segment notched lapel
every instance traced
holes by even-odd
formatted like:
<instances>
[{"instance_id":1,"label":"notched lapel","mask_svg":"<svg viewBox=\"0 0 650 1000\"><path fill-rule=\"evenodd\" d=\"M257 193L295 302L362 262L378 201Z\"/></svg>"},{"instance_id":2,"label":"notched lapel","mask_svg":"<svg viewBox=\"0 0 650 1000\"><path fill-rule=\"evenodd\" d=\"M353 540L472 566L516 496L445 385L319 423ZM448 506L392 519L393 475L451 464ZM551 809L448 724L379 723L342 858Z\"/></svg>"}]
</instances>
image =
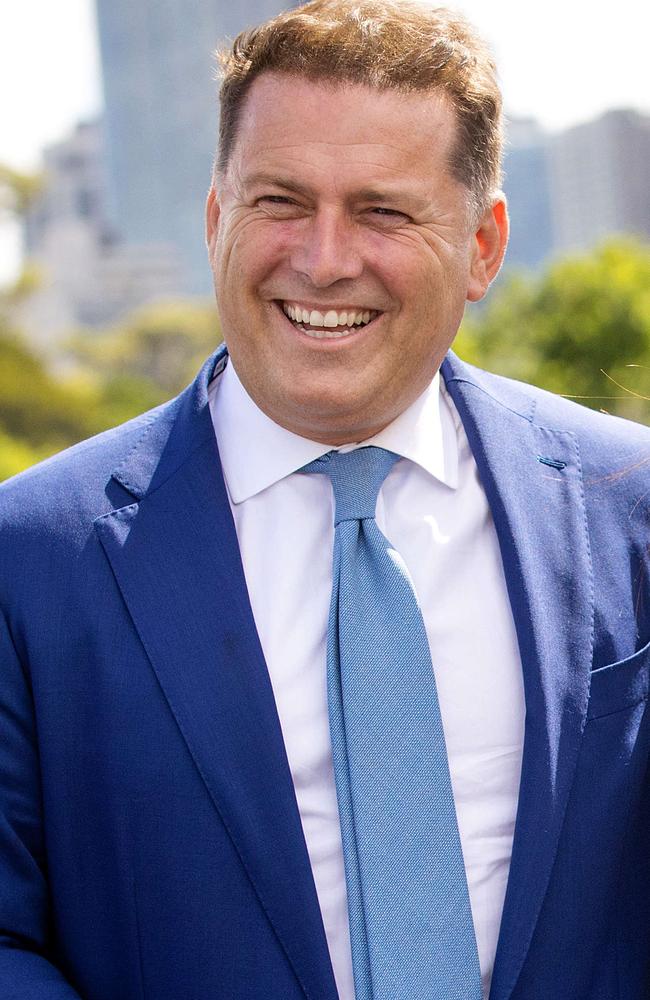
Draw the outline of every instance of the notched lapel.
<instances>
[{"instance_id":1,"label":"notched lapel","mask_svg":"<svg viewBox=\"0 0 650 1000\"><path fill-rule=\"evenodd\" d=\"M207 376L204 372L193 393L186 397L169 429L154 429L119 471L119 481L135 492L144 487L144 495L134 503L99 518L95 525L131 616L179 728L262 905L306 995L321 1000L335 1000L336 991L320 913L271 685L253 619L207 403Z\"/></svg>"},{"instance_id":2,"label":"notched lapel","mask_svg":"<svg viewBox=\"0 0 650 1000\"><path fill-rule=\"evenodd\" d=\"M535 426L531 412L518 412L496 399L453 359L442 368L450 394L459 410L491 509L499 541L522 661L526 704L526 719L521 781L511 864L489 1000L506 1000L511 996L528 951L550 878L578 756L586 714L593 643L593 588L579 452L572 433Z\"/></svg>"}]
</instances>

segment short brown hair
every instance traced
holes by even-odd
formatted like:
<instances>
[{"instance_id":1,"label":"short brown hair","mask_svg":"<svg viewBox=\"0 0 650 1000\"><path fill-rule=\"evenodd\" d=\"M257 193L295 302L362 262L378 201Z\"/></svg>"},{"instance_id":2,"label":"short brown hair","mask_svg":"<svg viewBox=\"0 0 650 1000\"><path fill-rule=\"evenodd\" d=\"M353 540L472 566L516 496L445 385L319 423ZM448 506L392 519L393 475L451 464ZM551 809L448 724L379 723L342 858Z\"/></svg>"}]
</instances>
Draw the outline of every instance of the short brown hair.
<instances>
[{"instance_id":1,"label":"short brown hair","mask_svg":"<svg viewBox=\"0 0 650 1000\"><path fill-rule=\"evenodd\" d=\"M447 8L429 9L413 0L315 0L282 13L268 21L239 35L230 49L219 54L223 75L220 93L221 111L217 170L225 171L236 139L243 102L254 79L264 72L279 72L324 82L362 84L381 90L394 90L404 93L434 90L447 94L455 112L458 134L449 165L454 176L468 187L479 209L486 207L494 190L500 186L503 137L501 93L496 79L496 67L487 46L463 17Z\"/></svg>"}]
</instances>

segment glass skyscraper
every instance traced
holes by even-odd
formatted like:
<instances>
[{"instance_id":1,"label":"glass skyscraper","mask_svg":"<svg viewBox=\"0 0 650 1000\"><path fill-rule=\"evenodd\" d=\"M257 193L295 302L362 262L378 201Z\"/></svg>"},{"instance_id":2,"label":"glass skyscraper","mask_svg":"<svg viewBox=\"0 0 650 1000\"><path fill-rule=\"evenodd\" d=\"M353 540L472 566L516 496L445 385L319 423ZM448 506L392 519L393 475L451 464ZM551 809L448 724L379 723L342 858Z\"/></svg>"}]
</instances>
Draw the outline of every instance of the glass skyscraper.
<instances>
[{"instance_id":1,"label":"glass skyscraper","mask_svg":"<svg viewBox=\"0 0 650 1000\"><path fill-rule=\"evenodd\" d=\"M108 162L109 216L118 238L128 245L141 247L144 254L153 245L172 247L182 263L182 290L190 294L207 294L212 287L204 244L204 204L209 185L217 131L218 118L215 49L219 42L293 4L269 0L240 0L236 5L219 0L96 0L105 100L105 124Z\"/></svg>"}]
</instances>

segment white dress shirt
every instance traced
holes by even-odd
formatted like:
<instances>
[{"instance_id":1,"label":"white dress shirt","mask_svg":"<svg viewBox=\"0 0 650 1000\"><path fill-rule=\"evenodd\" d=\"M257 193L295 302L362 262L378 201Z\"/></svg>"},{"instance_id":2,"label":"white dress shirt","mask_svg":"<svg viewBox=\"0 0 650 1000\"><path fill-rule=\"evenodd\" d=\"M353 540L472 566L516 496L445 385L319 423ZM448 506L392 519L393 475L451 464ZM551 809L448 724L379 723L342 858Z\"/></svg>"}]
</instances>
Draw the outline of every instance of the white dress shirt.
<instances>
[{"instance_id":1,"label":"white dress shirt","mask_svg":"<svg viewBox=\"0 0 650 1000\"><path fill-rule=\"evenodd\" d=\"M378 496L377 525L401 554L412 577L425 622L436 679L481 968L484 996L488 995L509 868L521 766L525 710L521 664L494 525L460 418L437 375L424 393L388 427L362 444L376 444L404 457L392 468ZM255 621L271 680L340 999L354 1000L344 867L329 732L326 687L327 624L332 577L333 497L328 477L300 474L297 470L332 448L295 435L271 421L247 395L230 361L210 388L210 406Z\"/></svg>"}]
</instances>

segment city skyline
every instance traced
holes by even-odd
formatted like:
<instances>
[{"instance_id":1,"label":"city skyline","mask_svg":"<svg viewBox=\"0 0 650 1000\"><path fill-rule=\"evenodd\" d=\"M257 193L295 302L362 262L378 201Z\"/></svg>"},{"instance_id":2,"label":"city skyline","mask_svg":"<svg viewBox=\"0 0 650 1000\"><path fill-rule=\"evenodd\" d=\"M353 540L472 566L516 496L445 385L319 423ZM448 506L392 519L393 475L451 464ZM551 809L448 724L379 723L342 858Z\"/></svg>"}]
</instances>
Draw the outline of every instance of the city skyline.
<instances>
[{"instance_id":1,"label":"city skyline","mask_svg":"<svg viewBox=\"0 0 650 1000\"><path fill-rule=\"evenodd\" d=\"M499 67L506 107L515 117L535 117L544 128L555 131L586 120L609 108L628 107L650 112L644 33L634 31L636 0L618 0L615 20L599 20L586 3L547 0L540 19L541 6L515 5L509 0L493 0L488 9L482 0L462 0L448 4L468 16L492 45ZM4 95L19 94L19 100L6 101L0 138L0 159L19 169L35 168L43 147L62 138L78 121L94 117L102 107L99 51L94 0L61 0L60 4L44 6L37 0L25 0L0 19L0 86Z\"/></svg>"},{"instance_id":2,"label":"city skyline","mask_svg":"<svg viewBox=\"0 0 650 1000\"><path fill-rule=\"evenodd\" d=\"M478 26L496 52L508 114L514 117L534 117L545 130L555 131L589 120L608 109L622 107L650 111L650 98L643 68L643 32L629 30L634 22L633 0L619 0L616 21L601 22L585 4L560 5L560 0L547 0L542 18L536 13L543 8L521 8L496 0L486 10L479 0L450 4L463 12ZM65 138L79 121L97 116L102 106L96 21L93 0L64 0L55 7L36 8L34 0L25 0L3 19L5 29L0 36L0 85L4 94L16 93L20 98L7 103L0 132L0 161L18 169L38 169L44 147ZM5 279L17 262L17 241L5 231L0 238L0 279ZM540 71L550 64L553 71Z\"/></svg>"}]
</instances>

